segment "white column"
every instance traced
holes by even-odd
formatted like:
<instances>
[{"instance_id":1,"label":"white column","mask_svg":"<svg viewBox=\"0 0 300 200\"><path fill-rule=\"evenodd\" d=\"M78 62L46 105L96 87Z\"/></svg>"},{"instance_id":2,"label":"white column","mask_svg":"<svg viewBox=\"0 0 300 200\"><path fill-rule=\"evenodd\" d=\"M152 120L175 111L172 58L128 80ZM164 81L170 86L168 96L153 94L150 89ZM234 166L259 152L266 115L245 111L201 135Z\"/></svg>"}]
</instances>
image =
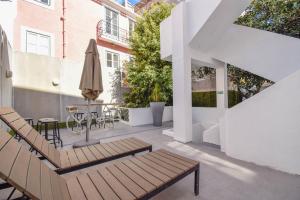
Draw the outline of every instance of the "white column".
<instances>
[{"instance_id":1,"label":"white column","mask_svg":"<svg viewBox=\"0 0 300 200\"><path fill-rule=\"evenodd\" d=\"M174 139L184 143L192 141L192 102L191 95L192 97L191 84L191 57L187 43L185 40L187 38L186 34L185 11L185 4L186 3L182 2L174 8L172 12L172 23L173 28L172 37L172 56L173 78L173 110L174 132Z\"/></svg>"},{"instance_id":2,"label":"white column","mask_svg":"<svg viewBox=\"0 0 300 200\"><path fill-rule=\"evenodd\" d=\"M228 108L228 92L227 73L227 68L226 63L220 62L219 61L215 63L216 69L216 81L217 99L217 108Z\"/></svg>"}]
</instances>

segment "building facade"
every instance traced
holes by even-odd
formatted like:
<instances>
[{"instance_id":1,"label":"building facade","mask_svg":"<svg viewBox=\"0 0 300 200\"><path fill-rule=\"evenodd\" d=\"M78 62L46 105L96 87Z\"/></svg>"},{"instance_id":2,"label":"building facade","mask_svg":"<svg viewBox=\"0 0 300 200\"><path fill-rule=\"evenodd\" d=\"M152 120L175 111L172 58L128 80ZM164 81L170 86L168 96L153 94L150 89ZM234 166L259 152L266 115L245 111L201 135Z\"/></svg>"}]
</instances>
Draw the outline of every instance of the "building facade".
<instances>
[{"instance_id":1,"label":"building facade","mask_svg":"<svg viewBox=\"0 0 300 200\"><path fill-rule=\"evenodd\" d=\"M136 15L132 6L127 0L120 3L112 0L19 0L17 3L17 14L14 23L13 48L16 51L64 59L71 61L82 62L84 58L85 52L90 39L96 39L99 49L100 59L102 66L103 77L106 83L110 81L109 78L115 69L122 69L123 63L130 59L129 38L134 27Z\"/></svg>"},{"instance_id":2,"label":"building facade","mask_svg":"<svg viewBox=\"0 0 300 200\"><path fill-rule=\"evenodd\" d=\"M133 6L126 0L121 1L109 0L15 0L16 14L13 21L13 32L12 45L14 52L13 70L14 100L15 107L22 115L35 118L48 116L64 120L65 116L64 110L65 106L75 103L83 102L79 85L86 49L91 38L97 41L102 71L104 90L99 99L105 102L115 101L112 94L114 77L115 71L122 71L124 63L131 58L129 43L129 38L134 28L135 21L138 16L134 11ZM46 98L51 106L47 108L40 102L45 102ZM37 114L31 113L33 107L41 112Z\"/></svg>"},{"instance_id":3,"label":"building facade","mask_svg":"<svg viewBox=\"0 0 300 200\"><path fill-rule=\"evenodd\" d=\"M130 33L133 29L136 16L132 7L126 0L121 3L111 0L21 0L17 2L17 14L14 25L14 39L13 46L15 50L24 52L74 60L80 60L84 55L85 50L90 38L96 39L99 46L108 49L121 57L120 54L124 53L129 55L129 50L128 41Z\"/></svg>"}]
</instances>

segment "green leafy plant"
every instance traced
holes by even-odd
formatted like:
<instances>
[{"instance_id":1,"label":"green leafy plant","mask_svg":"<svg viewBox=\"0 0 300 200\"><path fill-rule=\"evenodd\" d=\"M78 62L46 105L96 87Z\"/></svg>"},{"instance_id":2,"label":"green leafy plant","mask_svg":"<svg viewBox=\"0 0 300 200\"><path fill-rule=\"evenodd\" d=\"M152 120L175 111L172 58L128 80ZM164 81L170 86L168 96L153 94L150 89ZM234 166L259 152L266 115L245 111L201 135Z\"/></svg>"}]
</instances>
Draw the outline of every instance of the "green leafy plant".
<instances>
[{"instance_id":1,"label":"green leafy plant","mask_svg":"<svg viewBox=\"0 0 300 200\"><path fill-rule=\"evenodd\" d=\"M171 14L172 4L161 2L155 3L137 20L135 29L130 40L130 45L134 59L127 63L125 67L127 72L126 80L130 91L124 95L124 100L127 107L145 107L149 105L153 88L157 82L161 86L161 97L165 100L167 105L172 105L172 70L171 63L160 59L160 23Z\"/></svg>"},{"instance_id":2,"label":"green leafy plant","mask_svg":"<svg viewBox=\"0 0 300 200\"><path fill-rule=\"evenodd\" d=\"M238 18L236 22L237 24L255 28L273 32L290 36L300 38L300 0L253 0L249 7L246 10L242 16Z\"/></svg>"},{"instance_id":3,"label":"green leafy plant","mask_svg":"<svg viewBox=\"0 0 300 200\"><path fill-rule=\"evenodd\" d=\"M163 94L162 94L160 85L157 83L156 83L153 90L152 89L152 93L150 97L150 101L155 102L159 102L164 101Z\"/></svg>"}]
</instances>

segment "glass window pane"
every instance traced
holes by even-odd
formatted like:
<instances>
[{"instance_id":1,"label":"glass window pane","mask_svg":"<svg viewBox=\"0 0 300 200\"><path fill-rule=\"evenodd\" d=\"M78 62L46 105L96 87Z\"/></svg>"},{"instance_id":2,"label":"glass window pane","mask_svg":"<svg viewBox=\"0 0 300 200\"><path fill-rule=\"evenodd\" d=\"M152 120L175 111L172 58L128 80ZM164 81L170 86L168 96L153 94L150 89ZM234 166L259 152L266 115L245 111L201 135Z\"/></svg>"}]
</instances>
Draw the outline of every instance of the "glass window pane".
<instances>
[{"instance_id":1,"label":"glass window pane","mask_svg":"<svg viewBox=\"0 0 300 200\"><path fill-rule=\"evenodd\" d=\"M112 54L111 53L107 53L107 67L112 67Z\"/></svg>"},{"instance_id":2,"label":"glass window pane","mask_svg":"<svg viewBox=\"0 0 300 200\"><path fill-rule=\"evenodd\" d=\"M108 61L107 59L107 67L112 67L112 61Z\"/></svg>"},{"instance_id":3,"label":"glass window pane","mask_svg":"<svg viewBox=\"0 0 300 200\"><path fill-rule=\"evenodd\" d=\"M47 47L40 46L38 52L39 50L38 54L43 55L49 55L52 53L48 50L50 49Z\"/></svg>"},{"instance_id":4,"label":"glass window pane","mask_svg":"<svg viewBox=\"0 0 300 200\"><path fill-rule=\"evenodd\" d=\"M51 5L51 0L34 0L36 1L46 5Z\"/></svg>"},{"instance_id":5,"label":"glass window pane","mask_svg":"<svg viewBox=\"0 0 300 200\"><path fill-rule=\"evenodd\" d=\"M112 54L111 53L107 53L107 60L113 61L112 60Z\"/></svg>"},{"instance_id":6,"label":"glass window pane","mask_svg":"<svg viewBox=\"0 0 300 200\"><path fill-rule=\"evenodd\" d=\"M34 44L27 44L26 48L26 52L31 53L36 53L37 51L37 46Z\"/></svg>"},{"instance_id":7,"label":"glass window pane","mask_svg":"<svg viewBox=\"0 0 300 200\"><path fill-rule=\"evenodd\" d=\"M114 54L113 57L114 66L115 68L119 68L119 54Z\"/></svg>"},{"instance_id":8,"label":"glass window pane","mask_svg":"<svg viewBox=\"0 0 300 200\"><path fill-rule=\"evenodd\" d=\"M49 47L49 43L50 41L48 36L45 36L41 35L39 39L39 42L40 46L45 46Z\"/></svg>"},{"instance_id":9,"label":"glass window pane","mask_svg":"<svg viewBox=\"0 0 300 200\"><path fill-rule=\"evenodd\" d=\"M31 32L32 31L27 31L26 34L26 52L34 53L44 55L51 55L51 38L48 36L37 33Z\"/></svg>"},{"instance_id":10,"label":"glass window pane","mask_svg":"<svg viewBox=\"0 0 300 200\"><path fill-rule=\"evenodd\" d=\"M114 54L113 58L115 62L117 61L118 63L119 59L119 55L118 54Z\"/></svg>"},{"instance_id":11,"label":"glass window pane","mask_svg":"<svg viewBox=\"0 0 300 200\"><path fill-rule=\"evenodd\" d=\"M37 42L37 34L36 34L32 32L27 31L26 33L26 37L27 43L29 43L36 44Z\"/></svg>"},{"instance_id":12,"label":"glass window pane","mask_svg":"<svg viewBox=\"0 0 300 200\"><path fill-rule=\"evenodd\" d=\"M119 62L114 62L114 68L119 68Z\"/></svg>"}]
</instances>

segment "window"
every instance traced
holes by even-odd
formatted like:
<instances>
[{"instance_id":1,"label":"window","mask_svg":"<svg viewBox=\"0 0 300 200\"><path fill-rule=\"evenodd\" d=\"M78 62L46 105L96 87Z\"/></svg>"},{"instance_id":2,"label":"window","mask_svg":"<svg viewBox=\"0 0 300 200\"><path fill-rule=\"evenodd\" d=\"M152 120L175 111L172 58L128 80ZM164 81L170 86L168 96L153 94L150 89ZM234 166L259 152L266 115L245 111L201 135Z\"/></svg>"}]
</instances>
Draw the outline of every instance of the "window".
<instances>
[{"instance_id":1,"label":"window","mask_svg":"<svg viewBox=\"0 0 300 200\"><path fill-rule=\"evenodd\" d=\"M26 52L33 53L50 56L51 54L51 37L47 35L42 34L26 30Z\"/></svg>"},{"instance_id":2,"label":"window","mask_svg":"<svg viewBox=\"0 0 300 200\"><path fill-rule=\"evenodd\" d=\"M129 35L131 38L132 35L133 30L134 32L135 22L134 21L129 19Z\"/></svg>"},{"instance_id":3,"label":"window","mask_svg":"<svg viewBox=\"0 0 300 200\"><path fill-rule=\"evenodd\" d=\"M119 68L119 54L110 52L107 52L107 67L110 67Z\"/></svg>"},{"instance_id":4,"label":"window","mask_svg":"<svg viewBox=\"0 0 300 200\"><path fill-rule=\"evenodd\" d=\"M118 37L119 36L118 19L118 13L114 11L107 8L106 9L106 33L107 33L114 36Z\"/></svg>"},{"instance_id":5,"label":"window","mask_svg":"<svg viewBox=\"0 0 300 200\"><path fill-rule=\"evenodd\" d=\"M50 6L51 4L51 0L33 0L35 1L45 5Z\"/></svg>"}]
</instances>

